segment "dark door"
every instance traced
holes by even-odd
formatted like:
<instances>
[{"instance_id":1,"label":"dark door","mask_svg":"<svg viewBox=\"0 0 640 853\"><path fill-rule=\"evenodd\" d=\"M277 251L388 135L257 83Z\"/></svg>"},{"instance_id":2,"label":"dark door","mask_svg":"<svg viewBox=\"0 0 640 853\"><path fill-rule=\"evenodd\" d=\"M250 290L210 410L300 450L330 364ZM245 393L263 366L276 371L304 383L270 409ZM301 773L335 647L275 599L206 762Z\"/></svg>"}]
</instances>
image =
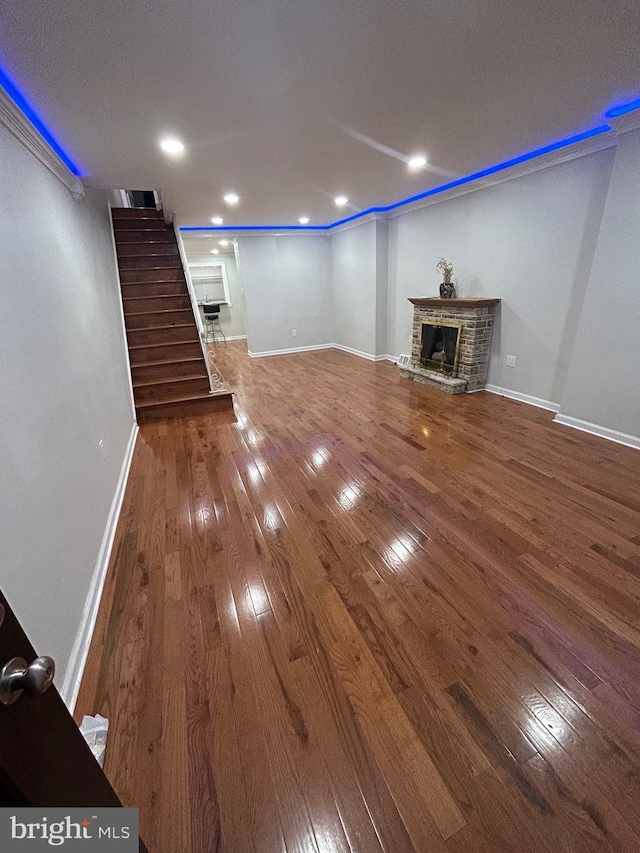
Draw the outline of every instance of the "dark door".
<instances>
[{"instance_id":1,"label":"dark door","mask_svg":"<svg viewBox=\"0 0 640 853\"><path fill-rule=\"evenodd\" d=\"M35 679L16 701L9 704L0 704L0 805L14 805L52 807L121 807L121 803L85 741L53 684L40 695L32 695L38 687ZM0 593L0 671L13 658L23 658L29 665L36 657L36 653L2 593ZM146 850L141 841L140 851Z\"/></svg>"}]
</instances>

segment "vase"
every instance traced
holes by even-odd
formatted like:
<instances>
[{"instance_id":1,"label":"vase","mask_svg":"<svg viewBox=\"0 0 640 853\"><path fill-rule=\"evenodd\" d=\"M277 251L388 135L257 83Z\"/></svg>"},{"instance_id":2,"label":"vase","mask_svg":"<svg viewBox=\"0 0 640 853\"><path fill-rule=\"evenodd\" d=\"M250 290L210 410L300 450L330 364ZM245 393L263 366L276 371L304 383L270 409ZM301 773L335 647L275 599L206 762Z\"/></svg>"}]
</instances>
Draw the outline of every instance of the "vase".
<instances>
[{"instance_id":1,"label":"vase","mask_svg":"<svg viewBox=\"0 0 640 853\"><path fill-rule=\"evenodd\" d=\"M453 282L442 282L439 289L441 298L453 298L455 295L455 288Z\"/></svg>"}]
</instances>

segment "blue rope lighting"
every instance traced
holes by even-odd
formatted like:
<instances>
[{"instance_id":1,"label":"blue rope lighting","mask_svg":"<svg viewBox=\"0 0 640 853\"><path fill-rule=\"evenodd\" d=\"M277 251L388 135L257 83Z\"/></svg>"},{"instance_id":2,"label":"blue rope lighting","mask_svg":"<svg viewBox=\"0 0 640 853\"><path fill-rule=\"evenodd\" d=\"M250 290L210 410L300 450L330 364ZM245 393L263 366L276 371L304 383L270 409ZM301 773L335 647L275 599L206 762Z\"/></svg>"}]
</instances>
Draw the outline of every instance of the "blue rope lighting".
<instances>
[{"instance_id":1,"label":"blue rope lighting","mask_svg":"<svg viewBox=\"0 0 640 853\"><path fill-rule=\"evenodd\" d=\"M30 122L55 153L76 177L81 177L82 173L80 169L57 141L47 126L8 74L0 66L0 86L7 95Z\"/></svg>"},{"instance_id":2,"label":"blue rope lighting","mask_svg":"<svg viewBox=\"0 0 640 853\"><path fill-rule=\"evenodd\" d=\"M640 98L629 103L613 106L604 114L605 118L614 118L619 117L633 111L640 109Z\"/></svg>"},{"instance_id":3,"label":"blue rope lighting","mask_svg":"<svg viewBox=\"0 0 640 853\"><path fill-rule=\"evenodd\" d=\"M447 183L430 189L386 206L375 206L329 224L308 226L296 225L194 226L181 226L180 231L188 232L266 231L326 231L374 213L384 213L472 182L550 153L570 146L582 141L611 131L612 127L606 123L594 128L549 144L545 146ZM622 107L613 109L624 109L626 113L631 110ZM613 117L610 110L606 117ZM640 101L636 102L640 108Z\"/></svg>"},{"instance_id":4,"label":"blue rope lighting","mask_svg":"<svg viewBox=\"0 0 640 853\"><path fill-rule=\"evenodd\" d=\"M325 231L333 226L329 225L309 225L305 226L299 225L282 225L276 226L272 225L224 226L215 226L180 226L179 230L184 232L215 231L225 232L230 230L237 231L289 230L298 231L312 231L316 230Z\"/></svg>"}]
</instances>

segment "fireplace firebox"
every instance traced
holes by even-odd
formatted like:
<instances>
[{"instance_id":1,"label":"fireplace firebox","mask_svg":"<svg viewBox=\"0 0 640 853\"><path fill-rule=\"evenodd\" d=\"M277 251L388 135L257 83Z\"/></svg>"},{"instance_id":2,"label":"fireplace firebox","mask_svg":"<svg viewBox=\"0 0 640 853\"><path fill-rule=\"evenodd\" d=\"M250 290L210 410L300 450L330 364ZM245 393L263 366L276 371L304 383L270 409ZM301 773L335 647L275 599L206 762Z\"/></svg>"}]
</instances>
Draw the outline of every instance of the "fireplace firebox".
<instances>
[{"instance_id":1,"label":"fireplace firebox","mask_svg":"<svg viewBox=\"0 0 640 853\"><path fill-rule=\"evenodd\" d=\"M460 343L460 333L462 324L458 323L439 321L422 321L420 363L425 368L442 372L452 377L456 377L457 373Z\"/></svg>"}]
</instances>

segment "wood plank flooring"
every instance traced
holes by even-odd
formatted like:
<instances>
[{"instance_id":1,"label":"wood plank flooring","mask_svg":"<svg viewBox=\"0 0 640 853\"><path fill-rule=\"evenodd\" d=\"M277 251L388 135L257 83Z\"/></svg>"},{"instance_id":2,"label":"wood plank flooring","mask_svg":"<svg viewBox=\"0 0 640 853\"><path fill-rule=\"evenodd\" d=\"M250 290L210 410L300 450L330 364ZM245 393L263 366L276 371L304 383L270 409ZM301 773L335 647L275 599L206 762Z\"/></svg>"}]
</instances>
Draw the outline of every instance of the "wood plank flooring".
<instances>
[{"instance_id":1,"label":"wood plank flooring","mask_svg":"<svg viewBox=\"0 0 640 853\"><path fill-rule=\"evenodd\" d=\"M640 453L552 423L551 413L484 393L454 398L399 378L396 366L329 351L251 361L241 341L220 349L220 367L235 390L235 412L142 425L77 712L103 714L111 720L106 772L124 803L140 807L141 832L152 853L381 851L433 853L640 851Z\"/></svg>"}]
</instances>

